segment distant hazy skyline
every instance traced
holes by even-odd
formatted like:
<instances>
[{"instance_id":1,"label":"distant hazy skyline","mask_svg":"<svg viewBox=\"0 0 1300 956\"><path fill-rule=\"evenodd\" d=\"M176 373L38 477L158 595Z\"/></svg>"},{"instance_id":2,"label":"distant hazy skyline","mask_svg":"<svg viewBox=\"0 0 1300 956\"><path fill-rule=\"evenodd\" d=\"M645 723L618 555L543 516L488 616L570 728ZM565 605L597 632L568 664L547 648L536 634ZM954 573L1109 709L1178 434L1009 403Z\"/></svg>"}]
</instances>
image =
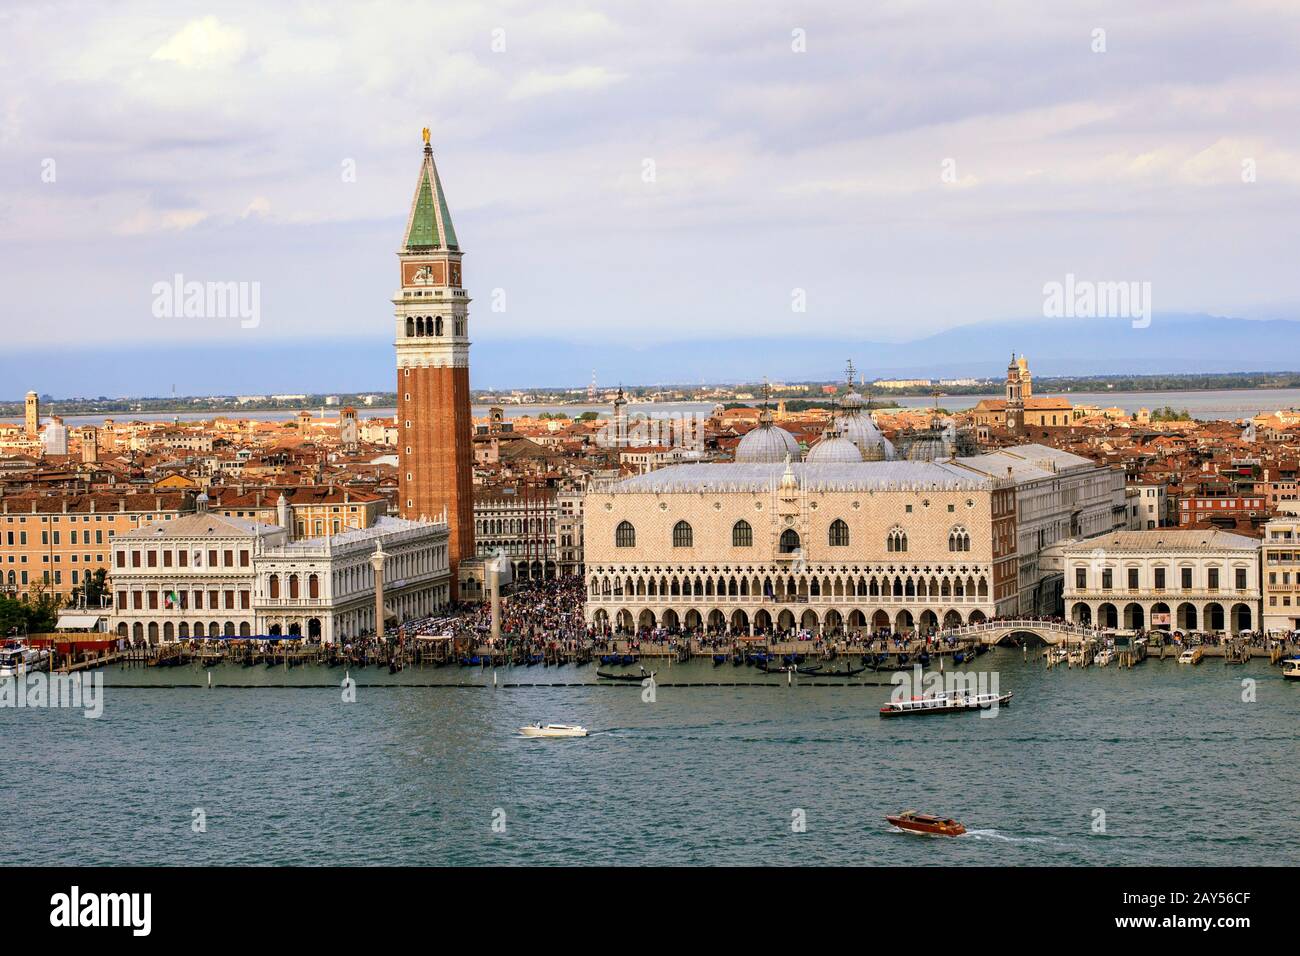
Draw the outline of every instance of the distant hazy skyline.
<instances>
[{"instance_id":1,"label":"distant hazy skyline","mask_svg":"<svg viewBox=\"0 0 1300 956\"><path fill-rule=\"evenodd\" d=\"M21 369L33 388L67 374L53 348L116 346L114 374L139 378L138 394L166 394L174 379L166 359L219 342L222 354L291 354L294 340L391 341L397 247L419 164L420 127L428 125L465 261L473 340L499 355L513 336L581 344L585 357L697 340L817 338L899 343L976 322L1042 316L1044 284L1072 274L1089 280L1150 282L1156 311L1300 320L1296 232L1300 217L1300 5L1284 0L1068 3L583 3L169 4L126 1L112 4L8 2L0 12L0 51L8 79L0 90L0 300L5 347L38 357ZM156 318L153 287L180 274L190 281L257 283L261 310L255 329L228 318ZM319 370L320 389L349 387L353 376L344 368ZM476 369L476 386L509 385L489 369Z\"/></svg>"}]
</instances>

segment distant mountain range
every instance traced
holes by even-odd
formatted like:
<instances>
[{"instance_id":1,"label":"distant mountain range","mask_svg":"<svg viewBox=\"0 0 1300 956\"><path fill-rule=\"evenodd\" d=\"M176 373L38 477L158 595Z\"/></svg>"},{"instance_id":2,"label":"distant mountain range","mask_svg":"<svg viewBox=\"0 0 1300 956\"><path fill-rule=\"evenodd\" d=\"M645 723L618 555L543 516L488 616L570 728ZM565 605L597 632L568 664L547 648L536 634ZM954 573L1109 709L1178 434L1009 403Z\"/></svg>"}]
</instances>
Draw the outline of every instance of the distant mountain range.
<instances>
[{"instance_id":1,"label":"distant mountain range","mask_svg":"<svg viewBox=\"0 0 1300 956\"><path fill-rule=\"evenodd\" d=\"M1012 350L1025 353L1037 375L1091 375L1279 371L1300 369L1300 321L1242 319L1180 314L1155 316L1148 327L1135 330L1128 319L1040 319L988 322L962 326L905 343L878 343L855 337L747 336L668 342L646 347L622 345L606 336L572 341L531 337L481 339L473 345L471 375L474 388L583 387L595 368L601 386L748 381L827 381L839 378L848 357L867 378L1001 378ZM303 342L252 338L231 342L115 347L63 345L56 348L6 350L0 356L1 399L20 399L29 388L57 396L163 396L174 388L180 396L384 390L394 388L393 352L380 324L370 337Z\"/></svg>"}]
</instances>

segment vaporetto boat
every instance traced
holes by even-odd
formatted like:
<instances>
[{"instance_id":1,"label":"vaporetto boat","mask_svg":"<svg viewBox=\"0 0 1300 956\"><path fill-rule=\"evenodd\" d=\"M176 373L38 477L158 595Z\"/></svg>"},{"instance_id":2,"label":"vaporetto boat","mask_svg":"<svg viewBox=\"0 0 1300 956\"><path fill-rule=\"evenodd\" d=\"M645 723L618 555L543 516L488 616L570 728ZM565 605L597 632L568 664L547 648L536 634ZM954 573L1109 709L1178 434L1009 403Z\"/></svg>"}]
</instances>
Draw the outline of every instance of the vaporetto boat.
<instances>
[{"instance_id":1,"label":"vaporetto boat","mask_svg":"<svg viewBox=\"0 0 1300 956\"><path fill-rule=\"evenodd\" d=\"M986 710L1009 705L1012 693L1001 695L990 693L969 695L961 694L936 694L896 701L891 701L880 708L880 718L914 715L949 713L977 710Z\"/></svg>"}]
</instances>

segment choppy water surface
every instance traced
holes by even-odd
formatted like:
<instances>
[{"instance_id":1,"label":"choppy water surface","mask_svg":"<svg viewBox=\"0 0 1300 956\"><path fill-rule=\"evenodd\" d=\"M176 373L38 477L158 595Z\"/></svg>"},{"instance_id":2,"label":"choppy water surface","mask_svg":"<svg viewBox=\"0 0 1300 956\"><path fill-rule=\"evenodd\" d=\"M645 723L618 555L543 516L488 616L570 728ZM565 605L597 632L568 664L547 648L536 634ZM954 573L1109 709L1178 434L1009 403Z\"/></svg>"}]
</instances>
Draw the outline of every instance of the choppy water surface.
<instances>
[{"instance_id":1,"label":"choppy water surface","mask_svg":"<svg viewBox=\"0 0 1300 956\"><path fill-rule=\"evenodd\" d=\"M109 670L103 718L89 721L77 711L0 710L0 831L9 864L704 864L1296 864L1292 808L1300 786L1300 690L1262 662L1231 668L1211 660L1195 668L1151 660L1135 670L1048 671L1011 650L980 658L1016 696L1012 706L990 720L971 714L881 721L876 714L888 687L763 686L658 688L656 703L643 703L639 686L498 687L479 669L413 670L394 678L360 670L356 703L342 703L340 669L216 668L211 691L201 670ZM926 838L893 832L881 817L906 807L956 816L971 830L962 839ZM660 668L661 683L755 680L753 669L697 663ZM579 721L594 732L584 740L528 740L515 729L533 720ZM594 681L594 668L500 670L500 683ZM1256 703L1242 702L1242 677L1258 680ZM806 833L791 832L795 809L806 815ZM207 833L194 833L194 809L206 814ZM1105 811L1105 833L1093 833L1095 810ZM193 687L126 687L145 682ZM477 686L415 686L465 681Z\"/></svg>"}]
</instances>

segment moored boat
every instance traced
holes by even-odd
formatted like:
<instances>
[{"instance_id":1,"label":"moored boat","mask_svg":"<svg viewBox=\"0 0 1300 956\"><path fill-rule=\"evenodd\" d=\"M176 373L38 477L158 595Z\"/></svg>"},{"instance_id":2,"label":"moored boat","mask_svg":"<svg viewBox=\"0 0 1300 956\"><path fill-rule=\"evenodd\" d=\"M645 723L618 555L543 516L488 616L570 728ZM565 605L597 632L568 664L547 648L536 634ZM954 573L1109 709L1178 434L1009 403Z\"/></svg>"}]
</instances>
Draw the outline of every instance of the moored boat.
<instances>
[{"instance_id":1,"label":"moored boat","mask_svg":"<svg viewBox=\"0 0 1300 956\"><path fill-rule=\"evenodd\" d=\"M1183 651L1178 658L1178 663L1195 665L1201 663L1204 655L1204 650L1198 646Z\"/></svg>"},{"instance_id":2,"label":"moored boat","mask_svg":"<svg viewBox=\"0 0 1300 956\"><path fill-rule=\"evenodd\" d=\"M848 677L855 676L864 672L867 668L863 666L855 668L851 666L847 666L841 669L834 669L817 672L815 676L822 677Z\"/></svg>"},{"instance_id":3,"label":"moored boat","mask_svg":"<svg viewBox=\"0 0 1300 956\"><path fill-rule=\"evenodd\" d=\"M998 707L1009 706L1009 702L1013 695L1009 692L1002 695L990 693L969 695L963 694L936 694L889 702L880 708L880 718L912 715L950 713L974 710L986 710Z\"/></svg>"},{"instance_id":4,"label":"moored boat","mask_svg":"<svg viewBox=\"0 0 1300 956\"><path fill-rule=\"evenodd\" d=\"M952 818L940 818L932 815L919 813L913 809L894 815L886 816L886 820L898 829L910 832L948 836L957 836L965 833L966 829L962 824Z\"/></svg>"},{"instance_id":5,"label":"moored boat","mask_svg":"<svg viewBox=\"0 0 1300 956\"><path fill-rule=\"evenodd\" d=\"M655 672L651 671L647 671L644 667L640 667L638 673L613 673L597 669L597 677L602 679L618 681L638 682L654 677Z\"/></svg>"},{"instance_id":6,"label":"moored boat","mask_svg":"<svg viewBox=\"0 0 1300 956\"><path fill-rule=\"evenodd\" d=\"M40 668L48 661L49 653L48 649L31 647L20 641L7 644L0 650L0 678L20 676Z\"/></svg>"},{"instance_id":7,"label":"moored boat","mask_svg":"<svg viewBox=\"0 0 1300 956\"><path fill-rule=\"evenodd\" d=\"M1282 660L1282 675L1284 679L1294 681L1300 681L1300 657L1293 657Z\"/></svg>"}]
</instances>

